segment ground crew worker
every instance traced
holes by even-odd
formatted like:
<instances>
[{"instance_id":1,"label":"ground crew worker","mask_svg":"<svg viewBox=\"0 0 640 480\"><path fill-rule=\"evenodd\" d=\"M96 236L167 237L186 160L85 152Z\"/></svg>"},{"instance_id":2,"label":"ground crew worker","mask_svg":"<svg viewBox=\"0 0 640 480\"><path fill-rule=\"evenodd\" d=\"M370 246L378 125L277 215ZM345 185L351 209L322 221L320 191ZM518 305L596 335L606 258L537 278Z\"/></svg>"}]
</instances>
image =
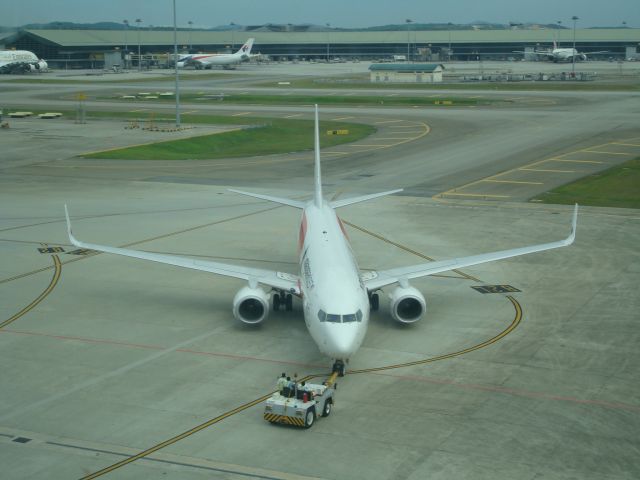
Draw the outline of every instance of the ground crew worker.
<instances>
[{"instance_id":1,"label":"ground crew worker","mask_svg":"<svg viewBox=\"0 0 640 480\"><path fill-rule=\"evenodd\" d=\"M278 391L281 391L287 386L288 382L286 377L286 373L283 372L281 376L277 380L277 387Z\"/></svg>"},{"instance_id":2,"label":"ground crew worker","mask_svg":"<svg viewBox=\"0 0 640 480\"><path fill-rule=\"evenodd\" d=\"M300 385L300 389L303 393L307 393L307 397L309 401L310 400L313 398L313 390L305 384L307 383L303 381Z\"/></svg>"}]
</instances>

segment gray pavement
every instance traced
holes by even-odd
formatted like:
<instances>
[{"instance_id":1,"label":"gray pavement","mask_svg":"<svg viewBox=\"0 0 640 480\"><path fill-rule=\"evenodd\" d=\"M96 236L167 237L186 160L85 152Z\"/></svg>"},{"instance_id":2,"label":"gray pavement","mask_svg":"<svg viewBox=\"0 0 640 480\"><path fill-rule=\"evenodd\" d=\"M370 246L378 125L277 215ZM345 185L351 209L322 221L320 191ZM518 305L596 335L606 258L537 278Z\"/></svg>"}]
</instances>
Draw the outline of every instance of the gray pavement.
<instances>
[{"instance_id":1,"label":"gray pavement","mask_svg":"<svg viewBox=\"0 0 640 480\"><path fill-rule=\"evenodd\" d=\"M640 216L636 210L580 207L577 242L569 248L466 269L476 281L454 273L413 282L427 296L428 314L419 324L399 326L389 317L386 295L372 321L364 345L348 366L354 371L424 360L422 365L351 374L340 381L333 415L306 431L273 426L262 420L260 405L233 413L234 409L269 394L279 373L323 374L329 366L307 334L298 302L291 313L277 312L256 329L237 324L231 314L231 301L242 282L104 254L83 256L66 240L62 204L69 204L76 235L83 240L243 263L294 272L298 212L226 192L226 186L249 187L282 195L303 195L311 190L311 159L307 154L207 162L87 162L73 155L109 144L109 133L64 137L63 120L44 124L39 135L0 132L4 152L0 161L0 280L0 463L5 478L78 478L107 467L186 431L186 437L103 476L107 478L273 478L380 479L465 478L638 479L640 416L638 306ZM409 110L399 109L322 109L327 118L349 117L381 127L366 147L335 147L323 153L327 194L347 195L403 186L406 193L341 210L361 268L382 268L494 250L562 238L568 233L571 208L515 202L526 196L520 191L490 202L478 197L430 198L438 193L546 158L622 138L637 138L638 97L634 94L585 96L585 101L553 104L502 109ZM470 286L508 284L522 291L514 294L480 294ZM429 126L428 133L397 140L392 125L416 132L420 122ZM309 114L302 108L254 109L262 115ZM213 419L220 420L196 433L191 429ZM46 247L60 247L65 251L39 252Z\"/></svg>"}]
</instances>

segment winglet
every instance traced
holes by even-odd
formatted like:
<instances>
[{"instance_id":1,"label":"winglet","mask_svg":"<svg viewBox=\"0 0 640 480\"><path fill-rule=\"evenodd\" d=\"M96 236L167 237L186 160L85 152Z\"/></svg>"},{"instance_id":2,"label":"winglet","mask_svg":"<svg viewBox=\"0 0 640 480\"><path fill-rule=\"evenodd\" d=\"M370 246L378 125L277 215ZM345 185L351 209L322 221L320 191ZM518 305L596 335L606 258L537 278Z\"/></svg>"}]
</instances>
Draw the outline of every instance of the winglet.
<instances>
[{"instance_id":1,"label":"winglet","mask_svg":"<svg viewBox=\"0 0 640 480\"><path fill-rule=\"evenodd\" d=\"M315 156L315 168L314 172L315 188L314 201L315 205L319 208L321 207L323 202L322 191L321 173L320 164L320 153L319 130L318 106L316 103L315 108L315 140L314 144Z\"/></svg>"},{"instance_id":2,"label":"winglet","mask_svg":"<svg viewBox=\"0 0 640 480\"><path fill-rule=\"evenodd\" d=\"M67 206L65 203L65 212L68 236L70 241L73 245L78 246L78 242L75 238L72 233L72 229L69 215Z\"/></svg>"},{"instance_id":3,"label":"winglet","mask_svg":"<svg viewBox=\"0 0 640 480\"><path fill-rule=\"evenodd\" d=\"M567 243L572 244L574 241L576 236L577 224L578 209L578 205L576 202L574 209L572 221L572 227L570 236L568 238L569 242Z\"/></svg>"}]
</instances>

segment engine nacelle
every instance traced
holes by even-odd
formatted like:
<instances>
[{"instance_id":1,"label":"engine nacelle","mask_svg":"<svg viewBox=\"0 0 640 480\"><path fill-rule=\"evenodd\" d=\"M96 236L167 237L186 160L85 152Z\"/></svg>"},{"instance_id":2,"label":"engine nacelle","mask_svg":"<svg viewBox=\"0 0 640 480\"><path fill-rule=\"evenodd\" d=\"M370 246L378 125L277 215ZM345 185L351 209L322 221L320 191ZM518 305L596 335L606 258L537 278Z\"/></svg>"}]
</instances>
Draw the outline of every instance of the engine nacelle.
<instances>
[{"instance_id":1,"label":"engine nacelle","mask_svg":"<svg viewBox=\"0 0 640 480\"><path fill-rule=\"evenodd\" d=\"M42 71L46 71L48 70L48 66L47 62L43 60L39 60L37 64L35 65L36 69Z\"/></svg>"},{"instance_id":2,"label":"engine nacelle","mask_svg":"<svg viewBox=\"0 0 640 480\"><path fill-rule=\"evenodd\" d=\"M389 295L390 301L390 312L394 320L403 323L413 323L419 321L426 311L426 302L422 293L415 288L410 286L403 287L399 286Z\"/></svg>"},{"instance_id":3,"label":"engine nacelle","mask_svg":"<svg viewBox=\"0 0 640 480\"><path fill-rule=\"evenodd\" d=\"M233 314L235 318L247 324L259 324L266 318L269 312L269 296L262 288L258 287L244 286L235 296L233 302Z\"/></svg>"}]
</instances>

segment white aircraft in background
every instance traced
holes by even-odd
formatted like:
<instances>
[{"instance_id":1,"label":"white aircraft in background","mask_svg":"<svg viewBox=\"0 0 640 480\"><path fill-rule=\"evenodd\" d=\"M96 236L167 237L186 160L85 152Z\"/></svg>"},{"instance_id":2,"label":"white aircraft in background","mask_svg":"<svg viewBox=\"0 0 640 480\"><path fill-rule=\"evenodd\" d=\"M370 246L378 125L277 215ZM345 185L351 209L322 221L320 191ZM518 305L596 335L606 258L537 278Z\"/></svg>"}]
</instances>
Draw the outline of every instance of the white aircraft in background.
<instances>
[{"instance_id":1,"label":"white aircraft in background","mask_svg":"<svg viewBox=\"0 0 640 480\"><path fill-rule=\"evenodd\" d=\"M0 52L0 73L20 73L36 71L45 71L49 68L47 62L38 58L35 54L29 51L19 50L4 50Z\"/></svg>"},{"instance_id":2,"label":"white aircraft in background","mask_svg":"<svg viewBox=\"0 0 640 480\"><path fill-rule=\"evenodd\" d=\"M552 61L555 63L562 62L573 62L574 56L576 61L587 61L587 54L578 52L575 48L559 48L554 40L553 45L553 49L539 50L531 52L519 51L515 51L512 53L520 53L524 54L531 53L542 57L547 60ZM608 51L599 51L595 52L590 52L589 55L593 55L609 53Z\"/></svg>"},{"instance_id":3,"label":"white aircraft in background","mask_svg":"<svg viewBox=\"0 0 640 480\"><path fill-rule=\"evenodd\" d=\"M218 65L223 66L223 68L232 68L232 66L240 63L249 60L251 56L251 51L255 38L249 38L245 44L236 52L231 54L209 54L205 53L193 54L182 57L178 62L178 68L182 68L186 66L193 65L198 69L209 69L213 66Z\"/></svg>"},{"instance_id":4,"label":"white aircraft in background","mask_svg":"<svg viewBox=\"0 0 640 480\"><path fill-rule=\"evenodd\" d=\"M292 310L292 295L301 298L306 326L320 351L334 360L333 370L344 375L345 365L361 346L366 333L371 310L377 310L379 305L378 291L383 287L396 285L390 295L390 313L396 321L407 324L421 320L426 310L426 302L423 294L410 284L409 280L451 270L536 252L567 246L575 241L578 206L574 209L571 233L567 238L554 242L471 256L430 262L385 270L360 272L343 224L334 209L402 191L394 190L339 200L327 201L323 196L321 180L318 113L316 105L315 118L315 189L313 200L303 201L235 190L233 192L293 207L303 211L299 233L299 274L247 267L164 254L146 252L81 242L73 236L68 212L65 204L68 235L71 243L77 247L152 261L243 279L248 283L240 289L233 300L233 314L236 319L247 324L258 324L267 318L271 302L275 311L284 306L286 310ZM269 292L259 285L269 287Z\"/></svg>"}]
</instances>

